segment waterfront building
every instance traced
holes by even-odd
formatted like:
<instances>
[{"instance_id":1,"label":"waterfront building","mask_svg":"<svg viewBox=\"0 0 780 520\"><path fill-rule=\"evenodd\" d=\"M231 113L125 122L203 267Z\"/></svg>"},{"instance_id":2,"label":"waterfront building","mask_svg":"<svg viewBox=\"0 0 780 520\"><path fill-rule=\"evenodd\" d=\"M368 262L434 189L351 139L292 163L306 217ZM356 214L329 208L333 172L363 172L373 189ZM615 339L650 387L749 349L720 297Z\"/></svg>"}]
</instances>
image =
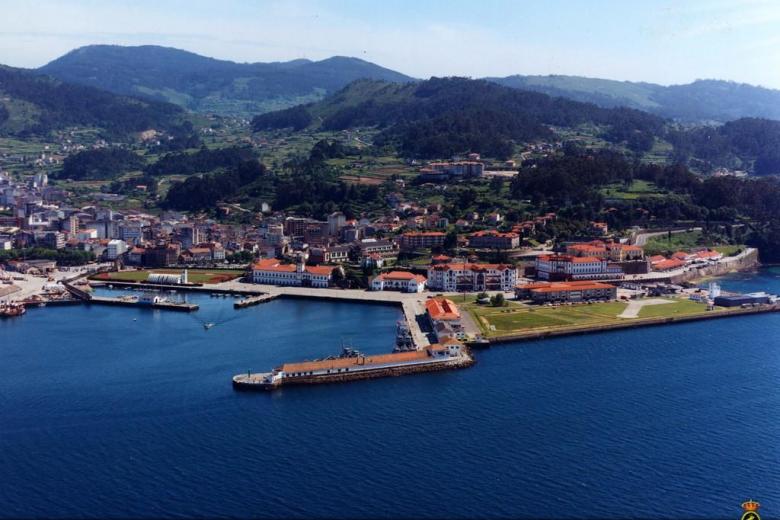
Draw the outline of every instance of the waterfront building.
<instances>
[{"instance_id":1,"label":"waterfront building","mask_svg":"<svg viewBox=\"0 0 780 520\"><path fill-rule=\"evenodd\" d=\"M409 251L420 248L430 248L443 246L446 234L442 232L406 232L400 236L400 246L401 250Z\"/></svg>"},{"instance_id":2,"label":"waterfront building","mask_svg":"<svg viewBox=\"0 0 780 520\"><path fill-rule=\"evenodd\" d=\"M686 265L686 261L675 258L665 259L657 261L652 264L653 270L658 271L668 271L682 268Z\"/></svg>"},{"instance_id":3,"label":"waterfront building","mask_svg":"<svg viewBox=\"0 0 780 520\"><path fill-rule=\"evenodd\" d=\"M387 273L383 273L375 277L371 281L370 286L371 290L377 291L388 290L399 290L403 292L414 293L424 292L427 280L426 277L409 272L401 271L392 271Z\"/></svg>"},{"instance_id":4,"label":"waterfront building","mask_svg":"<svg viewBox=\"0 0 780 520\"><path fill-rule=\"evenodd\" d=\"M325 288L331 284L334 270L340 268L328 266L308 266L301 262L294 264L282 264L278 259L262 259L251 266L251 279L253 283L290 286L305 286Z\"/></svg>"},{"instance_id":5,"label":"waterfront building","mask_svg":"<svg viewBox=\"0 0 780 520\"><path fill-rule=\"evenodd\" d=\"M518 276L517 269L514 265L506 264L493 264L471 263L447 263L432 265L428 268L428 289L451 292L468 292L492 290L512 291L516 285Z\"/></svg>"},{"instance_id":6,"label":"waterfront building","mask_svg":"<svg viewBox=\"0 0 780 520\"><path fill-rule=\"evenodd\" d=\"M541 255L535 261L536 273L538 278L542 280L583 280L606 279L618 279L624 276L623 270L618 266L608 262L605 258L591 257L581 257L569 255Z\"/></svg>"},{"instance_id":7,"label":"waterfront building","mask_svg":"<svg viewBox=\"0 0 780 520\"><path fill-rule=\"evenodd\" d=\"M440 297L438 298L431 298L426 301L426 313L438 342L443 342L449 339L455 339L462 340L465 336L462 324L460 311L456 304L450 299Z\"/></svg>"},{"instance_id":8,"label":"waterfront building","mask_svg":"<svg viewBox=\"0 0 780 520\"><path fill-rule=\"evenodd\" d=\"M588 281L571 281L569 282L538 282L519 285L515 288L515 295L517 299L532 299L535 303L558 302L577 302L589 300L613 300L617 298L617 287L607 283Z\"/></svg>"},{"instance_id":9,"label":"waterfront building","mask_svg":"<svg viewBox=\"0 0 780 520\"><path fill-rule=\"evenodd\" d=\"M520 235L513 232L508 232L504 233L496 230L486 230L473 233L469 236L468 241L469 247L476 248L503 249L513 249L519 247L520 243Z\"/></svg>"}]
</instances>

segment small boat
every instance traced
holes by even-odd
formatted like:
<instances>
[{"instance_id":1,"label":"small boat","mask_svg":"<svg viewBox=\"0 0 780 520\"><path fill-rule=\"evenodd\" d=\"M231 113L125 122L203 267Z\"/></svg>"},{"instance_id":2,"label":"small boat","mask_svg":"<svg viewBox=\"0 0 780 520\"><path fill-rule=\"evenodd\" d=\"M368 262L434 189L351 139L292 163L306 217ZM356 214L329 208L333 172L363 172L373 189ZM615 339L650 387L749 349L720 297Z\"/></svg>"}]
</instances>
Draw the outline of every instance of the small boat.
<instances>
[{"instance_id":1,"label":"small boat","mask_svg":"<svg viewBox=\"0 0 780 520\"><path fill-rule=\"evenodd\" d=\"M0 317L15 317L20 316L26 313L26 309L24 304L18 303L11 303L4 305L0 305Z\"/></svg>"},{"instance_id":2,"label":"small boat","mask_svg":"<svg viewBox=\"0 0 780 520\"><path fill-rule=\"evenodd\" d=\"M214 326L215 326L215 323L208 322L203 324L205 330L208 330Z\"/></svg>"}]
</instances>

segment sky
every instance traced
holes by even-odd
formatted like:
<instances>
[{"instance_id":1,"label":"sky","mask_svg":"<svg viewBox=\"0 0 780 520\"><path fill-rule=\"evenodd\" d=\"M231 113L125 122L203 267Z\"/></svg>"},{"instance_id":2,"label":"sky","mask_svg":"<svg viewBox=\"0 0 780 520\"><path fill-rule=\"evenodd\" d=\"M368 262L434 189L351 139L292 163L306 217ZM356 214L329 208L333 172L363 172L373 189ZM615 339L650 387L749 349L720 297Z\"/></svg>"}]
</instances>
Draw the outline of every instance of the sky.
<instances>
[{"instance_id":1,"label":"sky","mask_svg":"<svg viewBox=\"0 0 780 520\"><path fill-rule=\"evenodd\" d=\"M354 56L420 78L455 75L471 77L500 76L515 74L563 74L668 84L686 83L698 79L725 79L780 89L780 0L539 0L132 0L0 0L0 64L36 68L75 48L89 44L158 45L174 47L217 58L241 62L280 61L301 58L317 60L335 55Z\"/></svg>"}]
</instances>

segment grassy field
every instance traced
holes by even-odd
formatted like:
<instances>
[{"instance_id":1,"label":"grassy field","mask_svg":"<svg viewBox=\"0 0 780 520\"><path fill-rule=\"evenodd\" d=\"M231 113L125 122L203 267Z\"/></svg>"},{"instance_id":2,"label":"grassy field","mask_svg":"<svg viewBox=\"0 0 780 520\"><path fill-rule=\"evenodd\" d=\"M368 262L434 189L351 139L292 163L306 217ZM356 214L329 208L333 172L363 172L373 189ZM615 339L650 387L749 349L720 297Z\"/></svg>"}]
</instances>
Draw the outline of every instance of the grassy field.
<instances>
[{"instance_id":1,"label":"grassy field","mask_svg":"<svg viewBox=\"0 0 780 520\"><path fill-rule=\"evenodd\" d=\"M649 305L642 308L639 313L639 318L673 317L678 316L706 313L706 304L684 299L677 299L673 303L658 305ZM716 310L726 310L723 308L717 307Z\"/></svg>"},{"instance_id":2,"label":"grassy field","mask_svg":"<svg viewBox=\"0 0 780 520\"><path fill-rule=\"evenodd\" d=\"M718 251L727 256L733 255L741 249L745 249L745 245L736 245L724 244L710 237L706 237L702 231L688 231L690 232L676 233L672 234L670 239L667 235L652 237L648 240L645 246L645 254L650 255L672 253L678 251L688 251L696 248L707 247Z\"/></svg>"},{"instance_id":3,"label":"grassy field","mask_svg":"<svg viewBox=\"0 0 780 520\"><path fill-rule=\"evenodd\" d=\"M602 189L602 192L605 197L610 199L631 200L650 197L662 197L666 194L657 188L655 184L642 180L634 180L630 186L625 186L621 184L611 184Z\"/></svg>"},{"instance_id":4,"label":"grassy field","mask_svg":"<svg viewBox=\"0 0 780 520\"><path fill-rule=\"evenodd\" d=\"M235 270L217 269L192 269L188 271L188 279L190 283L210 284L219 283L237 278L244 273ZM146 281L150 273L180 274L182 270L176 269L156 269L152 270L144 270L128 271L105 273L96 277L97 279L104 280L129 281L140 282Z\"/></svg>"},{"instance_id":5,"label":"grassy field","mask_svg":"<svg viewBox=\"0 0 780 520\"><path fill-rule=\"evenodd\" d=\"M671 303L645 306L640 310L638 318L625 319L617 317L628 307L625 301L553 307L524 305L512 302L505 307L496 308L471 303L459 305L471 314L485 336L490 337L522 333L528 331L550 331L594 327L630 321L641 323L643 318L675 317L708 313L706 305L685 299L670 299ZM726 312L721 308L716 308L716 312Z\"/></svg>"}]
</instances>

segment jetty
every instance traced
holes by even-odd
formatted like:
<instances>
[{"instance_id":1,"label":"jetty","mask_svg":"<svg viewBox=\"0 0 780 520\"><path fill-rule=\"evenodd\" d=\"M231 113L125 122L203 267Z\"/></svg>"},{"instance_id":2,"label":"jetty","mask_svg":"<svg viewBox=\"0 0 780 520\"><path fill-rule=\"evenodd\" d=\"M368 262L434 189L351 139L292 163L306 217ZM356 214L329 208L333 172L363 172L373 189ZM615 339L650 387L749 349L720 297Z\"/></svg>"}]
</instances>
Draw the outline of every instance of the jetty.
<instances>
[{"instance_id":1,"label":"jetty","mask_svg":"<svg viewBox=\"0 0 780 520\"><path fill-rule=\"evenodd\" d=\"M239 309L249 307L263 303L268 302L278 297L278 294L272 294L262 294L248 297L234 303L234 308Z\"/></svg>"},{"instance_id":2,"label":"jetty","mask_svg":"<svg viewBox=\"0 0 780 520\"><path fill-rule=\"evenodd\" d=\"M125 297L111 297L93 296L85 303L120 306L142 307L157 309L190 312L200 309L198 305L184 302L174 302L163 299L146 300L142 297L129 296Z\"/></svg>"},{"instance_id":3,"label":"jetty","mask_svg":"<svg viewBox=\"0 0 780 520\"><path fill-rule=\"evenodd\" d=\"M366 355L348 348L340 357L294 363L286 363L270 372L252 374L251 372L236 375L231 379L236 390L273 390L286 385L305 385L341 382L443 370L465 368L474 364L474 360L467 346L453 340L440 344L430 345L423 349L388 354Z\"/></svg>"}]
</instances>

